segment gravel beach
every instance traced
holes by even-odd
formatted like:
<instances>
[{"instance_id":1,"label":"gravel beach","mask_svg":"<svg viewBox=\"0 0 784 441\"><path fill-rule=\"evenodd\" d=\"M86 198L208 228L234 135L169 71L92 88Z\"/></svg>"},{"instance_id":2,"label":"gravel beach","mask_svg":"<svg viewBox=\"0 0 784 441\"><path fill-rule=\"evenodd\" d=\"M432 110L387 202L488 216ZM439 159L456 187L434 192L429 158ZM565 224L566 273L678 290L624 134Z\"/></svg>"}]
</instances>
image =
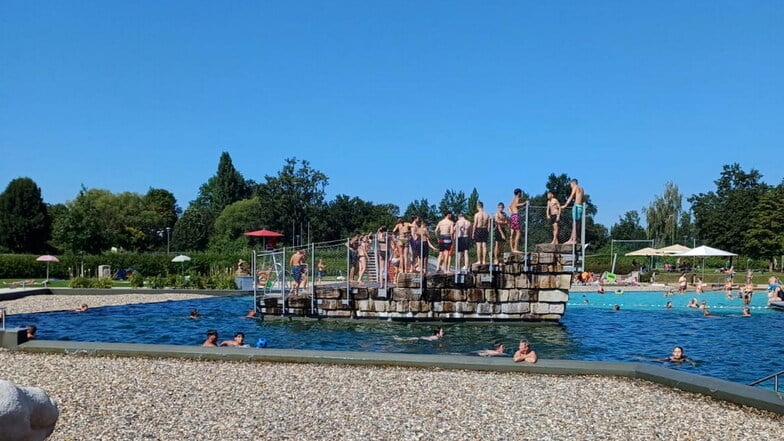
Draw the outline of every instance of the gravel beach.
<instances>
[{"instance_id":1,"label":"gravel beach","mask_svg":"<svg viewBox=\"0 0 784 441\"><path fill-rule=\"evenodd\" d=\"M298 440L505 440L530 439L553 440L722 440L731 439L768 440L780 439L784 417L637 380L600 377L570 377L512 373L497 373L400 368L159 359L93 357L82 355L37 354L0 351L0 377L22 384L42 387L60 406L61 416L51 440L244 440L267 439Z\"/></svg>"},{"instance_id":2,"label":"gravel beach","mask_svg":"<svg viewBox=\"0 0 784 441\"><path fill-rule=\"evenodd\" d=\"M0 300L0 307L6 307L9 314L35 313L52 311L73 310L85 303L90 307L111 306L131 304L163 302L173 300L184 300L211 297L207 295L188 293L169 293L159 294L135 293L130 294L86 295L68 295L54 294L30 295L26 297L14 300Z\"/></svg>"}]
</instances>

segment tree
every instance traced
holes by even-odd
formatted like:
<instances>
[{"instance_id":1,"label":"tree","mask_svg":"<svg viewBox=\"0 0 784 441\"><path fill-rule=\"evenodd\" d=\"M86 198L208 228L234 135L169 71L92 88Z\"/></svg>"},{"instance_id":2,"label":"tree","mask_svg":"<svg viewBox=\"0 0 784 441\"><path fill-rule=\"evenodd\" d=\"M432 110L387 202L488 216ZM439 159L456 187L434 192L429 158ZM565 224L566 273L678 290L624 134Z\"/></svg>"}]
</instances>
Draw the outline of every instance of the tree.
<instances>
[{"instance_id":1,"label":"tree","mask_svg":"<svg viewBox=\"0 0 784 441\"><path fill-rule=\"evenodd\" d=\"M458 214L466 214L468 206L466 197L463 191L454 192L456 191L449 189L445 193L438 206L441 215L451 212L455 220Z\"/></svg>"},{"instance_id":2,"label":"tree","mask_svg":"<svg viewBox=\"0 0 784 441\"><path fill-rule=\"evenodd\" d=\"M394 224L398 215L399 208L393 204L376 205L371 202L367 202L357 197L350 197L346 195L338 195L334 200L327 204L322 216L325 220L324 239L329 240L345 239L356 232L373 232L383 225L391 228Z\"/></svg>"},{"instance_id":3,"label":"tree","mask_svg":"<svg viewBox=\"0 0 784 441\"><path fill-rule=\"evenodd\" d=\"M640 214L635 210L627 211L622 217L621 215L619 222L611 227L610 234L614 239L625 240L644 240L646 237L646 231L640 224Z\"/></svg>"},{"instance_id":4,"label":"tree","mask_svg":"<svg viewBox=\"0 0 784 441\"><path fill-rule=\"evenodd\" d=\"M645 209L646 220L647 224L647 234L649 239L653 239L655 243L662 244L668 241L674 243L678 241L678 223L682 209L682 197L676 184L667 181L662 196L655 196L649 207Z\"/></svg>"},{"instance_id":5,"label":"tree","mask_svg":"<svg viewBox=\"0 0 784 441\"><path fill-rule=\"evenodd\" d=\"M762 194L755 210L752 211L749 221L749 226L744 235L748 255L753 258L765 258L772 262L774 257L784 254L784 187L781 185Z\"/></svg>"},{"instance_id":6,"label":"tree","mask_svg":"<svg viewBox=\"0 0 784 441\"><path fill-rule=\"evenodd\" d=\"M430 225L435 225L440 218L440 216L434 204L430 204L426 198L414 201L409 204L406 209L403 216L406 220L410 220L415 216L425 220Z\"/></svg>"},{"instance_id":7,"label":"tree","mask_svg":"<svg viewBox=\"0 0 784 441\"><path fill-rule=\"evenodd\" d=\"M247 249L250 245L248 237L243 235L244 232L260 229L263 226L260 223L260 215L262 208L259 198L255 197L249 199L238 201L226 207L217 218L214 223L213 232L209 240L209 249L218 252L238 252Z\"/></svg>"},{"instance_id":8,"label":"tree","mask_svg":"<svg viewBox=\"0 0 784 441\"><path fill-rule=\"evenodd\" d=\"M41 253L46 250L48 241L51 235L51 226L50 219L47 213L47 208L42 199L40 189L32 179L24 177L12 180L0 196L0 248L6 248L13 252L20 252Z\"/></svg>"},{"instance_id":9,"label":"tree","mask_svg":"<svg viewBox=\"0 0 784 441\"><path fill-rule=\"evenodd\" d=\"M750 214L756 209L761 195L767 191L770 187L761 182L762 175L756 170L752 169L748 172L743 171L738 164L724 165L719 179L715 181L716 191L694 195L688 199L691 204L696 234L702 241L716 247L739 253L745 252L744 238L749 225Z\"/></svg>"},{"instance_id":10,"label":"tree","mask_svg":"<svg viewBox=\"0 0 784 441\"><path fill-rule=\"evenodd\" d=\"M265 176L266 182L257 186L256 193L259 197L264 207L264 223L270 227L284 233L293 230L293 234L297 236L297 231L302 231L309 226L316 231L321 230L323 220L318 217L324 208L324 202L325 188L328 182L327 176L323 173L312 168L307 160L299 161L295 158L288 158L277 176Z\"/></svg>"},{"instance_id":11,"label":"tree","mask_svg":"<svg viewBox=\"0 0 784 441\"><path fill-rule=\"evenodd\" d=\"M212 214L208 208L192 204L183 214L178 220L175 225L172 237L172 242L174 249L182 251L201 251L206 249L213 226L213 218Z\"/></svg>"},{"instance_id":12,"label":"tree","mask_svg":"<svg viewBox=\"0 0 784 441\"><path fill-rule=\"evenodd\" d=\"M66 204L67 212L63 215L58 217L53 229L53 239L58 247L69 253L81 253L96 254L108 248L110 243L106 236L106 229L100 221L100 214L93 198L88 195L88 190L82 187L76 199Z\"/></svg>"},{"instance_id":13,"label":"tree","mask_svg":"<svg viewBox=\"0 0 784 441\"><path fill-rule=\"evenodd\" d=\"M474 187L471 193L468 198L467 205L467 218L473 220L473 216L477 213L477 204L479 201L479 194L476 188Z\"/></svg>"},{"instance_id":14,"label":"tree","mask_svg":"<svg viewBox=\"0 0 784 441\"><path fill-rule=\"evenodd\" d=\"M217 172L204 184L200 188L198 197L194 202L195 204L209 208L215 217L221 213L224 208L237 201L249 198L252 194L252 190L249 184L243 177L239 171L233 166L232 160L228 152L222 152L219 161Z\"/></svg>"}]
</instances>

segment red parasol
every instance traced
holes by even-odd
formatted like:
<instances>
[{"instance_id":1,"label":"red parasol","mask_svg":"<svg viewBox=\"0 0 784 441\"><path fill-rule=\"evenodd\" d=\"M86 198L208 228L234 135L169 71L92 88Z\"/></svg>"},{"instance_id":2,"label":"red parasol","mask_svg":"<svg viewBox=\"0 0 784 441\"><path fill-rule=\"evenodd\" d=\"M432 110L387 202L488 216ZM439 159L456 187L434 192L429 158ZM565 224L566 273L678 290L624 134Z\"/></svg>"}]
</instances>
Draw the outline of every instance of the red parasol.
<instances>
[{"instance_id":1,"label":"red parasol","mask_svg":"<svg viewBox=\"0 0 784 441\"><path fill-rule=\"evenodd\" d=\"M264 239L263 245L263 249L266 250L267 248L267 238L269 238L269 248L275 248L276 244L276 239L284 236L283 234L265 229L260 229L262 230L257 230L243 233L243 235L253 237L260 237Z\"/></svg>"}]
</instances>

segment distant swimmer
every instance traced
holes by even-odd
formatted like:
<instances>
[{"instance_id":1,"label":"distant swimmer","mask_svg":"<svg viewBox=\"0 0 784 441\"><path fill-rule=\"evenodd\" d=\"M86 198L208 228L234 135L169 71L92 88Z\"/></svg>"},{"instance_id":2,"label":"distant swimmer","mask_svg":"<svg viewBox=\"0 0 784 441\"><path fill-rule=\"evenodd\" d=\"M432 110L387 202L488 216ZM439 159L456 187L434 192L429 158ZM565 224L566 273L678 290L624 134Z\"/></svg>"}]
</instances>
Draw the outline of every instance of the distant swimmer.
<instances>
[{"instance_id":1,"label":"distant swimmer","mask_svg":"<svg viewBox=\"0 0 784 441\"><path fill-rule=\"evenodd\" d=\"M688 308L699 308L699 304L697 299L693 297L687 305Z\"/></svg>"},{"instance_id":2,"label":"distant swimmer","mask_svg":"<svg viewBox=\"0 0 784 441\"><path fill-rule=\"evenodd\" d=\"M696 364L694 361L685 356L684 349L680 346L675 346L672 351L671 355L664 358L659 359L655 359L654 361L675 363L682 363L686 362L696 366Z\"/></svg>"},{"instance_id":3,"label":"distant swimmer","mask_svg":"<svg viewBox=\"0 0 784 441\"><path fill-rule=\"evenodd\" d=\"M445 333L443 328L439 327L434 331L433 335L424 337L419 337L420 340L433 341L439 340L443 337Z\"/></svg>"},{"instance_id":4,"label":"distant swimmer","mask_svg":"<svg viewBox=\"0 0 784 441\"><path fill-rule=\"evenodd\" d=\"M189 318L192 319L198 319L200 316L200 312L197 310L199 309L192 309L189 314Z\"/></svg>"},{"instance_id":5,"label":"distant swimmer","mask_svg":"<svg viewBox=\"0 0 784 441\"><path fill-rule=\"evenodd\" d=\"M749 307L745 307L743 308L742 317L751 317L751 312Z\"/></svg>"},{"instance_id":6,"label":"distant swimmer","mask_svg":"<svg viewBox=\"0 0 784 441\"><path fill-rule=\"evenodd\" d=\"M671 301L668 301L665 306L665 309L672 309L673 304L672 303Z\"/></svg>"},{"instance_id":7,"label":"distant swimmer","mask_svg":"<svg viewBox=\"0 0 784 441\"><path fill-rule=\"evenodd\" d=\"M535 363L538 361L538 357L536 353L530 346L529 342L524 339L520 341L518 350L514 353L513 360L516 362L520 362Z\"/></svg>"},{"instance_id":8,"label":"distant swimmer","mask_svg":"<svg viewBox=\"0 0 784 441\"><path fill-rule=\"evenodd\" d=\"M255 308L249 308L247 314L243 317L248 318L257 318L257 314Z\"/></svg>"},{"instance_id":9,"label":"distant swimmer","mask_svg":"<svg viewBox=\"0 0 784 441\"><path fill-rule=\"evenodd\" d=\"M78 312L85 312L88 310L88 306L85 302L84 304L81 304L80 307L77 308L73 311Z\"/></svg>"},{"instance_id":10,"label":"distant swimmer","mask_svg":"<svg viewBox=\"0 0 784 441\"><path fill-rule=\"evenodd\" d=\"M505 347L503 343L499 342L494 344L493 349L488 349L480 350L478 353L479 356L508 356L505 352Z\"/></svg>"}]
</instances>

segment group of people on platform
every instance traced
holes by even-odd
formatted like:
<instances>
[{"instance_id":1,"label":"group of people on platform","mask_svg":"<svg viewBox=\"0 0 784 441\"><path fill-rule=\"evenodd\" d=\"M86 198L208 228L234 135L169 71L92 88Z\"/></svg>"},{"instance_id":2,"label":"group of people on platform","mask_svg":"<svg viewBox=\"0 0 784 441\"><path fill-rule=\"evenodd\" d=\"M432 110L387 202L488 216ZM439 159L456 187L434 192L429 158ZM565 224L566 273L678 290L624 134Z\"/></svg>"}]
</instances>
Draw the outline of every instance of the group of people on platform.
<instances>
[{"instance_id":1,"label":"group of people on platform","mask_svg":"<svg viewBox=\"0 0 784 441\"><path fill-rule=\"evenodd\" d=\"M476 255L473 264L488 265L488 242L493 244L493 263L498 265L500 256L508 242L511 253L520 253L521 227L521 217L519 213L530 202L522 199L522 190L518 188L513 190L513 197L508 207L503 203L498 203L496 212L491 215L486 212L481 201L477 202L476 212L470 221L463 213L454 214L447 212L434 227L434 237L432 237L426 220L414 215L410 220L399 218L391 230L382 225L375 233L355 234L347 243L349 250L349 280L362 282L368 266L368 259L378 257L379 268L389 271L389 280L394 280L396 273L426 272L431 249L437 252L436 272L448 273L455 255L461 271L467 271L471 265L469 250L472 244L476 244ZM583 217L585 192L574 178L570 182L571 194L562 205L550 191L547 196L546 216L553 229L552 244L558 244L559 225L562 210L572 203L572 232L567 244L575 244L577 239L577 223Z\"/></svg>"}]
</instances>

